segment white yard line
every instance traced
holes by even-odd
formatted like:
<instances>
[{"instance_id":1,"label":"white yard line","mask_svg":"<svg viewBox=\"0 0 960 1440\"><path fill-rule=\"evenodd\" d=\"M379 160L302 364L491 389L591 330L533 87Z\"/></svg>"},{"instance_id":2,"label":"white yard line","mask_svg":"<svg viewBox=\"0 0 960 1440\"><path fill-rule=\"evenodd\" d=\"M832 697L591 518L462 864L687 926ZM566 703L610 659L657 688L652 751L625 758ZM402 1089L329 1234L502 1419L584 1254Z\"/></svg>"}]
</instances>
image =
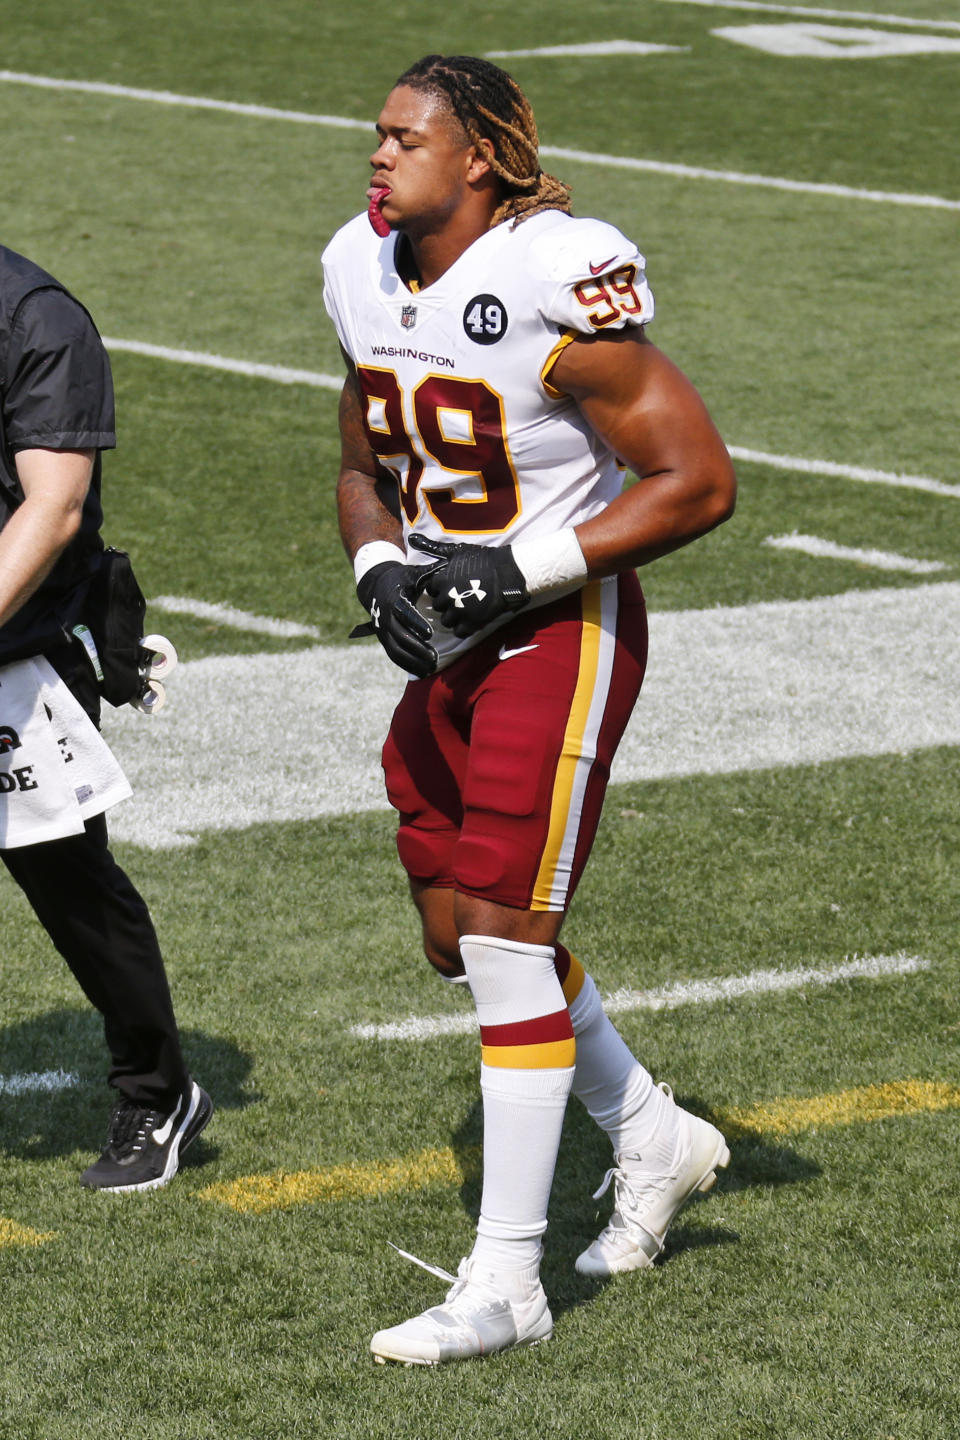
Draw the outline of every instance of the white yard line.
<instances>
[{"instance_id":1,"label":"white yard line","mask_svg":"<svg viewBox=\"0 0 960 1440\"><path fill-rule=\"evenodd\" d=\"M149 601L149 607L173 614L180 614L241 630L281 638L294 638L301 637L319 640L323 638L322 632L315 628L298 622L262 616L237 609L228 605L207 602L186 597L158 596Z\"/></svg>"},{"instance_id":2,"label":"white yard line","mask_svg":"<svg viewBox=\"0 0 960 1440\"><path fill-rule=\"evenodd\" d=\"M0 1075L0 1095L8 1095L17 1096L29 1093L51 1093L74 1087L79 1084L79 1076L59 1069L49 1071L20 1073L7 1076Z\"/></svg>"},{"instance_id":3,"label":"white yard line","mask_svg":"<svg viewBox=\"0 0 960 1440\"><path fill-rule=\"evenodd\" d=\"M732 445L727 448L733 459L801 473L919 490L949 498L960 499L960 484L950 484L934 478L789 455L780 455Z\"/></svg>"},{"instance_id":4,"label":"white yard line","mask_svg":"<svg viewBox=\"0 0 960 1440\"><path fill-rule=\"evenodd\" d=\"M883 191L729 171L720 171L671 163L542 145L541 154L547 158L557 158L579 163L669 175L674 177L771 188L798 193L933 209L960 210L960 200L930 195ZM343 117L280 109L100 82L62 79L0 69L0 82L38 87L54 91L77 92L191 108L198 108L266 119L363 131L372 136L373 123Z\"/></svg>"},{"instance_id":5,"label":"white yard line","mask_svg":"<svg viewBox=\"0 0 960 1440\"><path fill-rule=\"evenodd\" d=\"M647 56L654 54L687 52L690 48L669 45L626 40L611 40L578 44L553 45L527 49L485 51L486 58L497 59L521 58L602 57L617 55Z\"/></svg>"},{"instance_id":6,"label":"white yard line","mask_svg":"<svg viewBox=\"0 0 960 1440\"><path fill-rule=\"evenodd\" d=\"M749 11L833 20L837 19L866 21L912 28L937 30L960 31L960 23L950 20L912 18L884 13L873 13L860 10L845 10L767 3L762 0L660 0L660 3L683 4L739 11Z\"/></svg>"},{"instance_id":7,"label":"white yard line","mask_svg":"<svg viewBox=\"0 0 960 1440\"><path fill-rule=\"evenodd\" d=\"M812 182L734 171L721 171L700 167L544 145L540 147L541 155L548 158L621 169L670 175L677 178L710 181L776 189L781 191L896 205L960 211L960 200L907 192L892 192L859 188L830 183Z\"/></svg>"},{"instance_id":8,"label":"white yard line","mask_svg":"<svg viewBox=\"0 0 960 1440\"><path fill-rule=\"evenodd\" d=\"M650 665L644 687L613 764L613 783L795 766L960 744L960 646L960 582L920 582L911 586L854 591L810 601L779 601L739 607L650 614ZM373 641L331 646L312 645L291 653L221 656L181 663L168 682L166 708L153 719L126 708L104 710L104 732L134 786L134 797L110 812L111 835L152 849L189 845L202 833L386 809L379 755L404 678ZM265 743L251 747L251 723Z\"/></svg>"},{"instance_id":9,"label":"white yard line","mask_svg":"<svg viewBox=\"0 0 960 1440\"><path fill-rule=\"evenodd\" d=\"M343 377L226 357L211 353L166 347L133 340L103 337L109 351L132 353L176 363L195 365L287 384L299 384L338 392L342 389ZM730 445L730 453L733 458L799 472L923 490L949 498L960 498L960 485L952 485L933 478L793 456L783 456Z\"/></svg>"},{"instance_id":10,"label":"white yard line","mask_svg":"<svg viewBox=\"0 0 960 1440\"><path fill-rule=\"evenodd\" d=\"M214 369L284 384L298 384L340 391L343 385L343 376L338 376L222 356L207 352L168 347L135 340L129 340L113 337L103 337L107 349L120 353L130 353L156 359Z\"/></svg>"},{"instance_id":11,"label":"white yard line","mask_svg":"<svg viewBox=\"0 0 960 1440\"><path fill-rule=\"evenodd\" d=\"M814 967L790 970L762 969L740 976L727 976L698 981L686 981L647 991L621 989L604 996L604 1006L608 1014L621 1014L637 1011L660 1011L814 987L821 987L853 979L875 979L911 975L930 968L930 963L919 957L899 953L894 955L854 957L835 967ZM452 1014L412 1015L400 1021L377 1024L359 1024L349 1027L349 1033L363 1040L423 1041L440 1037L473 1033L477 1028L476 1016L471 1010Z\"/></svg>"},{"instance_id":12,"label":"white yard line","mask_svg":"<svg viewBox=\"0 0 960 1440\"><path fill-rule=\"evenodd\" d=\"M915 559L898 554L875 549L846 546L820 537L805 535L795 532L785 535L767 537L762 544L776 549L795 551L817 558L844 560L888 571L923 575L941 572L948 568L944 562Z\"/></svg>"},{"instance_id":13,"label":"white yard line","mask_svg":"<svg viewBox=\"0 0 960 1440\"><path fill-rule=\"evenodd\" d=\"M84 93L122 99L136 100L172 106L204 109L257 118L372 132L372 123L344 117L270 107L128 86L105 82L66 79L0 69L0 81L60 92Z\"/></svg>"}]
</instances>

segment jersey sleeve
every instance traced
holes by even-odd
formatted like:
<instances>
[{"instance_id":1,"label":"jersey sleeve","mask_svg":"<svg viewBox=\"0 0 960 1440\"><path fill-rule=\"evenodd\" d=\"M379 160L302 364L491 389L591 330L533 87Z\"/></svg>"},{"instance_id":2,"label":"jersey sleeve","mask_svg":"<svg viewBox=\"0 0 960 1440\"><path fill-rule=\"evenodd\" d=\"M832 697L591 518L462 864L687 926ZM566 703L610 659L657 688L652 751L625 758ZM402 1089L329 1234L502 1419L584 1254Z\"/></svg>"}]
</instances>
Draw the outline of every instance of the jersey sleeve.
<instances>
[{"instance_id":1,"label":"jersey sleeve","mask_svg":"<svg viewBox=\"0 0 960 1440\"><path fill-rule=\"evenodd\" d=\"M350 333L350 306L344 295L344 286L349 284L348 275L351 260L357 248L355 239L352 248L350 241L355 232L356 219L337 231L324 250L321 257L324 278L323 291L323 302L328 315L336 330L339 342L344 351L355 361L356 356Z\"/></svg>"},{"instance_id":2,"label":"jersey sleeve","mask_svg":"<svg viewBox=\"0 0 960 1440\"><path fill-rule=\"evenodd\" d=\"M338 306L337 289L331 274L332 267L325 263L324 270L323 302L328 315L334 326L341 345L347 348L345 330Z\"/></svg>"},{"instance_id":3,"label":"jersey sleeve","mask_svg":"<svg viewBox=\"0 0 960 1440\"><path fill-rule=\"evenodd\" d=\"M3 422L9 445L15 452L27 448L70 449L107 449L116 445L112 376L108 356L94 324L84 308L66 292L52 287L33 291L22 301L12 323L3 400Z\"/></svg>"},{"instance_id":4,"label":"jersey sleeve","mask_svg":"<svg viewBox=\"0 0 960 1440\"><path fill-rule=\"evenodd\" d=\"M601 221L578 219L556 231L550 231L537 242L535 259L540 272L541 312L546 320L562 331L589 334L644 325L654 317L654 300L645 273L645 259L635 244L614 227Z\"/></svg>"}]
</instances>

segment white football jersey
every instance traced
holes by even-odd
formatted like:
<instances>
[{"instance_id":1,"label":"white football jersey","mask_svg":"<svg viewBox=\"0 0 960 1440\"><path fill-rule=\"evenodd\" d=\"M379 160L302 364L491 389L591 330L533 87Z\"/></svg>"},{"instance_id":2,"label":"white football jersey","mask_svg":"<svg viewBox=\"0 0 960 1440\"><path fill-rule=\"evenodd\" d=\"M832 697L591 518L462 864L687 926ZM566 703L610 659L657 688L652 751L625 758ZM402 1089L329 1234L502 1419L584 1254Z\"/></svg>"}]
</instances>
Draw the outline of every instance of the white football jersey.
<instances>
[{"instance_id":1,"label":"white football jersey","mask_svg":"<svg viewBox=\"0 0 960 1440\"><path fill-rule=\"evenodd\" d=\"M563 347L575 336L642 325L652 319L654 307L640 252L619 230L603 222L546 211L515 227L506 222L480 236L435 283L414 293L399 277L394 260L398 234L377 238L364 212L339 230L324 252L324 301L344 349L355 364L364 399L366 432L380 464L398 479L405 542L412 532L455 541L501 544L547 536L598 514L622 489L622 472L612 451L592 432L573 401L550 385L549 373ZM445 662L475 641L458 641L433 620L440 658ZM408 549L411 564L429 559Z\"/></svg>"}]
</instances>

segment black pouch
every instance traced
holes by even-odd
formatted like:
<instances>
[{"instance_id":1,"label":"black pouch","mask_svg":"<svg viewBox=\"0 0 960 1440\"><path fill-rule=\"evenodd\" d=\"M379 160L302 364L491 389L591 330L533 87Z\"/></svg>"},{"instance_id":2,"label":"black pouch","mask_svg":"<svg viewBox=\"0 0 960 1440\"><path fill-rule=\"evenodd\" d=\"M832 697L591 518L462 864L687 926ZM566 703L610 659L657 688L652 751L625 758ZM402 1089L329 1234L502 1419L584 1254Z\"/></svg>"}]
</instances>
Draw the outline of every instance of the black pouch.
<instances>
[{"instance_id":1,"label":"black pouch","mask_svg":"<svg viewBox=\"0 0 960 1440\"><path fill-rule=\"evenodd\" d=\"M116 708L140 697L144 687L141 669L141 641L144 631L146 601L135 577L129 555L109 546L103 552L99 567L89 586L82 618L92 634L102 674L98 679L101 694L108 703Z\"/></svg>"}]
</instances>

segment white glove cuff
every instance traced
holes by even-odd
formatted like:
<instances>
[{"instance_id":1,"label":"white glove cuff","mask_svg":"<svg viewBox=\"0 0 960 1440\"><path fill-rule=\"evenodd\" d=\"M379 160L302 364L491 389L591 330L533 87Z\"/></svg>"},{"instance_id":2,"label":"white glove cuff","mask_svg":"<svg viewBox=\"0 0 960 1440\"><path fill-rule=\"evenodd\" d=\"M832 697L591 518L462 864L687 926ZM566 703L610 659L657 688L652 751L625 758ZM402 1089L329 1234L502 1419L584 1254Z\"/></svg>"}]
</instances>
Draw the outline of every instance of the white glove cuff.
<instances>
[{"instance_id":1,"label":"white glove cuff","mask_svg":"<svg viewBox=\"0 0 960 1440\"><path fill-rule=\"evenodd\" d=\"M574 529L570 527L543 538L517 542L512 547L513 558L524 578L530 596L572 585L587 579L587 567Z\"/></svg>"},{"instance_id":2,"label":"white glove cuff","mask_svg":"<svg viewBox=\"0 0 960 1440\"><path fill-rule=\"evenodd\" d=\"M363 575L375 566L386 562L407 564L405 552L397 545L380 539L363 544L355 555L353 559L355 582L358 586Z\"/></svg>"}]
</instances>

